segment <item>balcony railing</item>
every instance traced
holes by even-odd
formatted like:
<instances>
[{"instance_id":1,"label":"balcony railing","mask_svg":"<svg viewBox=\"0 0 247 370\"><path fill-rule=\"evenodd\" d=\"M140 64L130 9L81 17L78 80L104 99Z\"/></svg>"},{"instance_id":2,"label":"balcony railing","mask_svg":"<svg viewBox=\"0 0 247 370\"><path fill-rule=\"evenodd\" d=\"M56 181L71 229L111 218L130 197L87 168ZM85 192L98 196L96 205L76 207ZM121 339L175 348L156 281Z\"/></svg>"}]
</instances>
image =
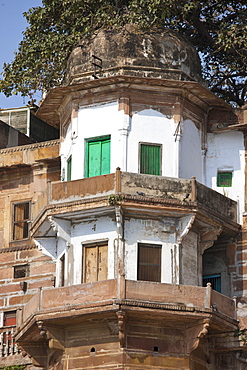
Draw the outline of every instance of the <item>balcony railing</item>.
<instances>
[{"instance_id":1,"label":"balcony railing","mask_svg":"<svg viewBox=\"0 0 247 370\"><path fill-rule=\"evenodd\" d=\"M140 303L143 308L146 305L156 306L160 304L160 308L169 309L199 312L216 312L224 315L233 320L236 319L236 301L212 290L210 282L206 287L147 282L127 280L123 279L121 283L116 279L112 279L93 283L88 283L66 287L41 289L24 307L22 311L18 311L17 320L17 329L21 327L32 315L46 313L50 313L54 312L58 319L60 310L63 316L67 310L69 315L72 309L76 307L76 311L84 307L94 307L99 306L113 304L119 301L136 305Z\"/></svg>"},{"instance_id":2,"label":"balcony railing","mask_svg":"<svg viewBox=\"0 0 247 370\"><path fill-rule=\"evenodd\" d=\"M9 328L4 328L0 329L0 357L6 357L14 355L20 353L21 351L18 347L14 340L14 335L15 327L7 327Z\"/></svg>"},{"instance_id":3,"label":"balcony railing","mask_svg":"<svg viewBox=\"0 0 247 370\"><path fill-rule=\"evenodd\" d=\"M68 202L83 199L93 198L113 194L122 194L127 196L136 197L141 194L143 200L154 199L173 204L179 204L184 206L193 204L202 206L205 209L215 212L231 221L237 222L237 202L197 182L194 177L190 180L140 174L125 172L121 172L118 168L114 174L105 175L66 182L57 182L49 183L48 186L40 196L37 201L33 206L32 214L35 219L45 206Z\"/></svg>"}]
</instances>

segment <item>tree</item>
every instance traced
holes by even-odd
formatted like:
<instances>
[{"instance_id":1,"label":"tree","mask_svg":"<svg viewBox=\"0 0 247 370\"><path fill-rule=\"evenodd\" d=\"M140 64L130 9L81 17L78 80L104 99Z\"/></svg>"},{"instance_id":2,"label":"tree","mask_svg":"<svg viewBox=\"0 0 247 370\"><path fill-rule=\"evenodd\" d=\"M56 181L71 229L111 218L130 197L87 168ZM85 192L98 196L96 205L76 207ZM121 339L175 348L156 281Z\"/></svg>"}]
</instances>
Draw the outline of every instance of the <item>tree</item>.
<instances>
[{"instance_id":1,"label":"tree","mask_svg":"<svg viewBox=\"0 0 247 370\"><path fill-rule=\"evenodd\" d=\"M67 60L72 50L83 38L88 37L96 30L102 27L122 26L127 23L134 23L142 29L149 29L155 26L170 28L178 31L189 39L197 49L202 60L203 75L208 81L211 90L235 106L241 106L245 103L247 83L247 8L245 1L207 0L200 1L194 0L56 0L43 0L43 6L30 9L24 14L29 25L23 34L23 38L12 62L4 65L3 78L0 82L0 90L7 96L20 92L24 96L32 95L36 90L47 90L60 84L63 78Z\"/></svg>"}]
</instances>

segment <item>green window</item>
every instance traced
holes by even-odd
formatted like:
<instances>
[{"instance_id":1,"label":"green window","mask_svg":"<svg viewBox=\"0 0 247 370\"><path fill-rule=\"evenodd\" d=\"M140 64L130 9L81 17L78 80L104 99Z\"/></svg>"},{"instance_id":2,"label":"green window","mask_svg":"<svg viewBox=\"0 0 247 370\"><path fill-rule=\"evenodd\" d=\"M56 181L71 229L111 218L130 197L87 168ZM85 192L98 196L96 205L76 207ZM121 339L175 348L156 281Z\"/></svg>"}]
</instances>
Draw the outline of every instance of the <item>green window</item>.
<instances>
[{"instance_id":1,"label":"green window","mask_svg":"<svg viewBox=\"0 0 247 370\"><path fill-rule=\"evenodd\" d=\"M230 171L226 172L218 172L217 177L217 186L220 187L231 187L232 185L232 172Z\"/></svg>"},{"instance_id":2,"label":"green window","mask_svg":"<svg viewBox=\"0 0 247 370\"><path fill-rule=\"evenodd\" d=\"M88 140L86 143L86 158L85 173L85 177L91 177L110 173L110 136L106 136L108 137L98 138L95 140Z\"/></svg>"},{"instance_id":3,"label":"green window","mask_svg":"<svg viewBox=\"0 0 247 370\"><path fill-rule=\"evenodd\" d=\"M72 160L72 156L70 156L67 161L67 181L71 181L71 176Z\"/></svg>"},{"instance_id":4,"label":"green window","mask_svg":"<svg viewBox=\"0 0 247 370\"><path fill-rule=\"evenodd\" d=\"M147 144L140 144L140 173L154 175L161 175L161 146L159 145Z\"/></svg>"}]
</instances>

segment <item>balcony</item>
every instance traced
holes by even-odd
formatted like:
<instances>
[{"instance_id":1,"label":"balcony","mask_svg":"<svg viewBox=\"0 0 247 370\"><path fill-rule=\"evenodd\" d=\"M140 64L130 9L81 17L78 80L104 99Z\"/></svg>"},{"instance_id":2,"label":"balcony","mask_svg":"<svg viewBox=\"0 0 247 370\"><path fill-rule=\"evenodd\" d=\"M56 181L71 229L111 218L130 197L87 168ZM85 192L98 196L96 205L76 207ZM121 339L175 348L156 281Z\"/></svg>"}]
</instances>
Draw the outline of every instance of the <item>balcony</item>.
<instances>
[{"instance_id":1,"label":"balcony","mask_svg":"<svg viewBox=\"0 0 247 370\"><path fill-rule=\"evenodd\" d=\"M136 207L147 207L158 210L164 215L166 211L170 215L181 215L194 212L201 216L201 218L210 217L221 221L222 226L227 228L231 235L238 231L237 218L237 203L217 192L197 182L195 178L189 180L122 172L118 168L114 174L105 175L77 180L66 182L50 182L33 207L32 213L33 217L32 233L34 234L36 228L42 221L46 215L59 213L60 214L82 210L109 206L120 205L126 209Z\"/></svg>"},{"instance_id":2,"label":"balcony","mask_svg":"<svg viewBox=\"0 0 247 370\"><path fill-rule=\"evenodd\" d=\"M66 348L66 332L79 331L74 339L70 338L72 347L76 344L78 334L82 335L80 341L85 342L84 350L88 353L89 349L97 344L99 339L97 337L87 339L85 330L90 330L90 325L109 323L102 334L108 338L107 342L118 343L127 351L133 351L133 344L142 346L141 331L138 335L139 339L128 328L133 328L133 323L141 329L143 324L150 326L151 333L156 328L164 327L165 332L169 336L169 332L176 333L187 341L187 345L183 349L186 353L190 353L200 338L209 332L211 338L217 337L221 333L232 333L231 338L237 328L235 301L212 290L210 284L206 287L187 286L127 280L123 278L66 287L41 289L25 306L17 315L17 330L16 339L18 343L32 355L38 365L42 363L47 347L60 352L71 351ZM171 341L162 337L161 342ZM239 345L236 338L234 346ZM161 335L158 330L156 336ZM155 343L154 339L148 339ZM109 328L111 333L109 338ZM84 330L84 334L79 330Z\"/></svg>"},{"instance_id":3,"label":"balcony","mask_svg":"<svg viewBox=\"0 0 247 370\"><path fill-rule=\"evenodd\" d=\"M155 350L157 342L161 352L156 360L159 362L169 346L175 357L187 356L198 346L200 339L209 334L209 343L215 351L215 341L221 333L227 333L231 340L232 345L239 349L239 339L234 337L234 333L237 328L235 301L212 290L211 286L203 287L126 280L121 276L119 279L108 280L65 287L40 289L38 293L18 312L16 340L33 359L33 363L37 366L45 366L48 350L56 351L59 357L63 354L70 362L74 362L74 355L80 346L80 352L84 354L85 368L89 368L97 347L97 354L101 357L101 347L104 355L104 364L112 363L114 352L115 369L123 360L121 349L124 349L129 362L135 353L142 356L146 350ZM176 342L176 348L171 344ZM107 349L111 348L109 354ZM81 358L75 360L80 362Z\"/></svg>"},{"instance_id":4,"label":"balcony","mask_svg":"<svg viewBox=\"0 0 247 370\"><path fill-rule=\"evenodd\" d=\"M65 287L40 289L38 293L29 301L19 313L17 317L17 339L33 324L33 320L44 320L58 322L64 322L65 318L71 316L75 317L90 313L94 314L98 311L116 310L118 305L129 307L139 307L167 312L173 311L174 312L183 313L189 317L192 313L194 321L194 315L203 316L213 314L220 317L234 322L236 318L236 307L235 300L229 298L213 290L210 284L206 287L190 286L127 280L123 279L120 282L116 279L102 281Z\"/></svg>"}]
</instances>

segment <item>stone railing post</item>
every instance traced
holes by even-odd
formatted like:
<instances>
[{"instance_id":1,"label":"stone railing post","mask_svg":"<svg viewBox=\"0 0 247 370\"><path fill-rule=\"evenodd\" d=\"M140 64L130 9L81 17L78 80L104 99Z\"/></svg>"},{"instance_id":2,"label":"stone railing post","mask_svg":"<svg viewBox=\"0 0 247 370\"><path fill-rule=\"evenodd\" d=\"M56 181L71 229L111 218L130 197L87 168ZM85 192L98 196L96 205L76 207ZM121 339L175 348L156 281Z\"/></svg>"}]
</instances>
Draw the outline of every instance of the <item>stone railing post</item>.
<instances>
[{"instance_id":1,"label":"stone railing post","mask_svg":"<svg viewBox=\"0 0 247 370\"><path fill-rule=\"evenodd\" d=\"M119 167L117 167L116 170L116 179L115 190L116 194L121 193L121 171Z\"/></svg>"},{"instance_id":2,"label":"stone railing post","mask_svg":"<svg viewBox=\"0 0 247 370\"><path fill-rule=\"evenodd\" d=\"M194 175L191 179L191 199L192 201L196 201L197 197L196 184L196 178Z\"/></svg>"},{"instance_id":3,"label":"stone railing post","mask_svg":"<svg viewBox=\"0 0 247 370\"><path fill-rule=\"evenodd\" d=\"M206 288L205 296L205 300L204 303L206 308L211 308L212 304L212 290L211 283L208 282Z\"/></svg>"},{"instance_id":4,"label":"stone railing post","mask_svg":"<svg viewBox=\"0 0 247 370\"><path fill-rule=\"evenodd\" d=\"M17 309L16 314L16 327L17 329L20 328L23 322L23 309Z\"/></svg>"}]
</instances>

